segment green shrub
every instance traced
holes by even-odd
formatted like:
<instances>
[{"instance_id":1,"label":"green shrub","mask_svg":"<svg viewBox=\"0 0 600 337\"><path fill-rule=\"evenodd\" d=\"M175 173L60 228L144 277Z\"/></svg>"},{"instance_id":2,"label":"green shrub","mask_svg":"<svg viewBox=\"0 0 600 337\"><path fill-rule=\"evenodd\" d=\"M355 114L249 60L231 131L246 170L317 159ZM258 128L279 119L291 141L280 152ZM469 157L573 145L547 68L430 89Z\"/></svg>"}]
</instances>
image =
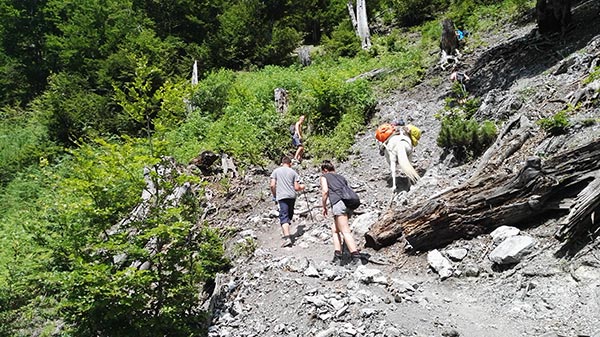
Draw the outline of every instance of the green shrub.
<instances>
[{"instance_id":1,"label":"green shrub","mask_svg":"<svg viewBox=\"0 0 600 337\"><path fill-rule=\"evenodd\" d=\"M163 335L192 335L201 330L205 317L197 305L197 290L228 265L218 233L210 228L196 225L200 212L198 199L203 196L188 194L176 206L168 206L163 196L155 197L152 202L156 207L143 219L132 219L117 232L113 227L131 211L138 202L144 185L142 168L159 162L150 153L161 154L157 144L151 152L146 140L111 143L101 141L93 145L83 144L44 179L44 175L37 175L44 184L32 190L22 188L27 186L19 180L13 180L22 190L20 197L12 187L0 200L11 209L0 212L4 233L25 233L12 236L13 247L0 254L0 274L19 281L10 283L0 282L0 293L12 289L10 297L0 297L0 301L11 301L10 312L2 310L0 319L12 319L15 324L21 324L18 318L29 310L40 293L55 299L60 311L55 311L47 320L62 319L67 323L63 331L80 336L145 334L148 330ZM173 175L168 181L154 182L167 191L189 178ZM12 217L24 198L30 209L25 216ZM146 270L130 267L135 261L148 262L154 267ZM117 264L115 257L122 254L125 260ZM7 249L6 240L0 236L0 242ZM146 249L150 241L156 250ZM8 265L5 252L12 257Z\"/></svg>"},{"instance_id":2,"label":"green shrub","mask_svg":"<svg viewBox=\"0 0 600 337\"><path fill-rule=\"evenodd\" d=\"M596 66L590 73L582 82L584 85L588 84L598 79L600 79L600 66Z\"/></svg>"},{"instance_id":3,"label":"green shrub","mask_svg":"<svg viewBox=\"0 0 600 337\"><path fill-rule=\"evenodd\" d=\"M405 26L412 26L420 24L427 20L432 19L436 13L443 9L448 5L448 1L440 0L387 0L386 2L388 7L392 9L391 11L394 19L393 21L399 21L400 25Z\"/></svg>"},{"instance_id":4,"label":"green shrub","mask_svg":"<svg viewBox=\"0 0 600 337\"><path fill-rule=\"evenodd\" d=\"M331 37L324 36L322 39L322 44L326 52L333 57L354 57L361 49L360 41L349 22L343 22L338 25L331 35Z\"/></svg>"},{"instance_id":5,"label":"green shrub","mask_svg":"<svg viewBox=\"0 0 600 337\"><path fill-rule=\"evenodd\" d=\"M324 159L330 159L334 158L338 160L345 160L348 156L348 150L354 143L355 139L355 135L362 127L364 123L364 117L358 113L349 113L344 115L342 119L335 129L328 133L323 135L314 135L306 142L308 147L314 155L316 163Z\"/></svg>"},{"instance_id":6,"label":"green shrub","mask_svg":"<svg viewBox=\"0 0 600 337\"><path fill-rule=\"evenodd\" d=\"M220 71L211 72L206 78L202 79L194 89L191 100L191 104L195 109L199 109L203 114L211 118L213 121L219 118L222 114L224 109L227 105L229 92L235 80L235 74L229 70L218 70Z\"/></svg>"},{"instance_id":7,"label":"green shrub","mask_svg":"<svg viewBox=\"0 0 600 337\"><path fill-rule=\"evenodd\" d=\"M536 122L544 131L551 135L558 135L566 133L571 124L568 118L566 110L562 110L557 113L553 116L548 118L542 118Z\"/></svg>"},{"instance_id":8,"label":"green shrub","mask_svg":"<svg viewBox=\"0 0 600 337\"><path fill-rule=\"evenodd\" d=\"M236 242L233 248L231 253L232 255L231 259L233 260L239 258L248 258L252 256L258 247L258 243L254 238L249 237L237 242Z\"/></svg>"},{"instance_id":9,"label":"green shrub","mask_svg":"<svg viewBox=\"0 0 600 337\"><path fill-rule=\"evenodd\" d=\"M494 123L488 120L481 122L471 119L465 118L463 114L457 113L442 117L441 124L441 129L437 139L437 144L441 147L452 152L459 162L471 160L482 154L494 141L497 134L497 129Z\"/></svg>"}]
</instances>

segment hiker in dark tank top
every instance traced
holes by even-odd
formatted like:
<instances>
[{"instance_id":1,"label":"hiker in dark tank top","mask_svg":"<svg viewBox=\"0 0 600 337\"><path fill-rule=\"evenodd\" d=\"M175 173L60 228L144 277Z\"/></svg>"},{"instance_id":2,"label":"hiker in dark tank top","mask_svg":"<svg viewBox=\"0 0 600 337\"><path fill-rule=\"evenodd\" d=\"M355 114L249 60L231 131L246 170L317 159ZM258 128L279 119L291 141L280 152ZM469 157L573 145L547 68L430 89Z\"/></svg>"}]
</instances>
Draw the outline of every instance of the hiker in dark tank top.
<instances>
[{"instance_id":1,"label":"hiker in dark tank top","mask_svg":"<svg viewBox=\"0 0 600 337\"><path fill-rule=\"evenodd\" d=\"M329 200L334 218L334 222L331 228L334 248L334 257L332 262L335 264L341 264L342 260L342 239L346 245L351 254L352 260L352 265L362 263L362 256L359 251L350 229L348 220L352 213L352 210L348 209L342 200L341 196L336 191L342 190L342 187L348 185L347 180L342 176L336 173L334 166L329 160L324 160L321 166L322 175L320 181L322 196L322 204L323 214L326 218L328 214L327 204Z\"/></svg>"}]
</instances>

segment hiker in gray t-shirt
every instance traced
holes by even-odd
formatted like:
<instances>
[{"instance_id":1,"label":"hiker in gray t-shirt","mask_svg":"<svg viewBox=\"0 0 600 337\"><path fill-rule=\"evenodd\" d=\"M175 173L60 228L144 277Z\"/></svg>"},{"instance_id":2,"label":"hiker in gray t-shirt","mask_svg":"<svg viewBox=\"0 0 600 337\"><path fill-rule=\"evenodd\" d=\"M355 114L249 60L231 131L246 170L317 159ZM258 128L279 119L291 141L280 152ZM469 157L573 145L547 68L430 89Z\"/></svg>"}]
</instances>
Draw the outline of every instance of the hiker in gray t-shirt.
<instances>
[{"instance_id":1,"label":"hiker in gray t-shirt","mask_svg":"<svg viewBox=\"0 0 600 337\"><path fill-rule=\"evenodd\" d=\"M284 247L292 246L292 241L290 235L290 227L293 216L296 197L296 191L300 191L304 190L305 186L299 183L299 176L296 171L291 168L291 161L289 157L284 156L281 161L281 166L274 170L270 177L270 189L273 196L273 199L277 201L279 206L279 218L282 229L284 241L282 245Z\"/></svg>"}]
</instances>

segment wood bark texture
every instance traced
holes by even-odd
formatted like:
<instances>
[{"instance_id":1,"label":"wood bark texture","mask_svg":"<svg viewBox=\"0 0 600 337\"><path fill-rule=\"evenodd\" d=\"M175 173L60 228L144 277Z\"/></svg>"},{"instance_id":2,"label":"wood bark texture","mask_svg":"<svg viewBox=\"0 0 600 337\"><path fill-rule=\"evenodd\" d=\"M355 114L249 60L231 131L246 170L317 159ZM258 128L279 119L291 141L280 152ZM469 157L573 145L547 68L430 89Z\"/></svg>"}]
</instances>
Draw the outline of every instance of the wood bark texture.
<instances>
[{"instance_id":1,"label":"wood bark texture","mask_svg":"<svg viewBox=\"0 0 600 337\"><path fill-rule=\"evenodd\" d=\"M353 4L353 0L349 0L347 3L347 7L349 12L350 20L351 18L352 25L357 36L360 36L358 28L358 24Z\"/></svg>"}]
</instances>

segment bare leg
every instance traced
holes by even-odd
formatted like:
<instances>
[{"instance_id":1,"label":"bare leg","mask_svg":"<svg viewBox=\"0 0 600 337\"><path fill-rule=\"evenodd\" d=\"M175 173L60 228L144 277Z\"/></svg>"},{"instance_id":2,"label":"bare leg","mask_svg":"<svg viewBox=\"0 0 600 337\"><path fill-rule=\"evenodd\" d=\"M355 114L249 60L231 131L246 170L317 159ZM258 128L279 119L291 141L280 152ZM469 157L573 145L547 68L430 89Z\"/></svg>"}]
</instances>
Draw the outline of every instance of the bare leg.
<instances>
[{"instance_id":1,"label":"bare leg","mask_svg":"<svg viewBox=\"0 0 600 337\"><path fill-rule=\"evenodd\" d=\"M334 249L336 251L342 251L342 243L340 233L337 228L334 219L334 223L333 223L331 228L333 241Z\"/></svg>"},{"instance_id":2,"label":"bare leg","mask_svg":"<svg viewBox=\"0 0 600 337\"><path fill-rule=\"evenodd\" d=\"M295 157L296 160L300 161L302 160L303 150L304 150L303 146L299 146L296 152Z\"/></svg>"},{"instance_id":3,"label":"bare leg","mask_svg":"<svg viewBox=\"0 0 600 337\"><path fill-rule=\"evenodd\" d=\"M285 223L281 225L282 230L284 238L289 237L290 235L290 225L289 223Z\"/></svg>"},{"instance_id":4,"label":"bare leg","mask_svg":"<svg viewBox=\"0 0 600 337\"><path fill-rule=\"evenodd\" d=\"M348 215L339 215L334 217L335 230L343 237L343 239L347 246L349 251L353 253L358 251L357 246L350 230L348 222ZM334 247L337 251L339 249L335 245L335 237L334 239ZM339 246L341 251L341 243Z\"/></svg>"}]
</instances>

